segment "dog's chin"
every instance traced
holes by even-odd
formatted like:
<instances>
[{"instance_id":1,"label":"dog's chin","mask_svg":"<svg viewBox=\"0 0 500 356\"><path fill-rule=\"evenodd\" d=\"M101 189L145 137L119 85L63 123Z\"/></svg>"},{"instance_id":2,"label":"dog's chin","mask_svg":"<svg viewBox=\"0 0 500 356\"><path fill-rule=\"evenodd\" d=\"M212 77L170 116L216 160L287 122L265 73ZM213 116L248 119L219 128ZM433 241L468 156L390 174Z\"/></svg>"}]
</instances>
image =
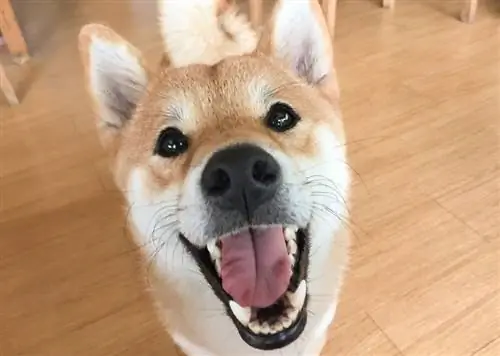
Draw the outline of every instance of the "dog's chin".
<instances>
[{"instance_id":1,"label":"dog's chin","mask_svg":"<svg viewBox=\"0 0 500 356\"><path fill-rule=\"evenodd\" d=\"M220 240L216 243L212 243L202 248L193 245L186 236L180 234L180 239L196 262L200 270L216 295L225 307L229 318L235 325L243 341L253 348L264 350L273 350L285 347L299 338L307 325L307 304L308 300L307 287L307 274L309 262L309 229L286 225L283 229L287 246L288 256L291 262L292 272L287 291L270 306L264 308L248 307L242 307L223 289L221 275Z\"/></svg>"}]
</instances>

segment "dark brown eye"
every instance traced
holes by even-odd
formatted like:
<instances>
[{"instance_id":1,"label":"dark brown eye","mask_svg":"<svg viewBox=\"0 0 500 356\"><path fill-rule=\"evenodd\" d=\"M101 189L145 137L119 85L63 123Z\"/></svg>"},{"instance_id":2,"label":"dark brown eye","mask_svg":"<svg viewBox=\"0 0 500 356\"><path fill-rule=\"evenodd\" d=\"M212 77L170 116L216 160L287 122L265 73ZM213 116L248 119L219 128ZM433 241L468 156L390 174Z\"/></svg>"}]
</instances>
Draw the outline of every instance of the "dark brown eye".
<instances>
[{"instance_id":1,"label":"dark brown eye","mask_svg":"<svg viewBox=\"0 0 500 356\"><path fill-rule=\"evenodd\" d=\"M161 132L156 143L154 153L163 157L168 158L172 158L180 155L187 151L188 147L188 139L178 128L172 127L168 127Z\"/></svg>"},{"instance_id":2,"label":"dark brown eye","mask_svg":"<svg viewBox=\"0 0 500 356\"><path fill-rule=\"evenodd\" d=\"M300 118L296 112L292 108L286 104L282 103L276 103L272 105L267 114L264 121L267 127L277 132L284 132L289 130L296 126Z\"/></svg>"}]
</instances>

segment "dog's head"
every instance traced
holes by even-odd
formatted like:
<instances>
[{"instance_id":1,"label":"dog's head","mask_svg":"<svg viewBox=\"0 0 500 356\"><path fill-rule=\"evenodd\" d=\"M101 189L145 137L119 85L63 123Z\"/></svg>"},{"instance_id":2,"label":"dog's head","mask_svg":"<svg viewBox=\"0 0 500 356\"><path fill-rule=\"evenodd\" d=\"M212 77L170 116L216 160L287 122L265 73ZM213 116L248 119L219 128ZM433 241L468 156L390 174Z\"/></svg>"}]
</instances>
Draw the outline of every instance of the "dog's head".
<instances>
[{"instance_id":1,"label":"dog's head","mask_svg":"<svg viewBox=\"0 0 500 356\"><path fill-rule=\"evenodd\" d=\"M349 177L345 160L343 131L337 105L337 89L330 37L317 1L304 2L280 1L270 23L256 49L256 39L234 14L228 14L217 5L220 1L206 2L215 13L203 13L202 18L189 20L192 31L174 31L169 36L168 25L164 28L171 66L154 71L147 69L138 51L111 30L101 25L88 25L81 31L80 44L86 71L88 87L95 104L100 134L112 154L116 180L128 200L131 218L148 251L168 250L158 266L172 282L171 287L194 304L204 296L191 295L190 285L185 281L195 274L218 300L228 322L234 323L244 341L255 349L279 349L297 339L306 327L309 296L315 294L310 274L321 272L333 244L334 235L344 214ZM194 35L198 21L208 21L227 15L226 21L216 21L217 30L211 26L204 42ZM170 15L170 23L189 14L164 11L164 16ZM223 37L220 43L210 44L221 32ZM238 48L238 35L246 40ZM191 1L177 1L178 7Z\"/></svg>"}]
</instances>

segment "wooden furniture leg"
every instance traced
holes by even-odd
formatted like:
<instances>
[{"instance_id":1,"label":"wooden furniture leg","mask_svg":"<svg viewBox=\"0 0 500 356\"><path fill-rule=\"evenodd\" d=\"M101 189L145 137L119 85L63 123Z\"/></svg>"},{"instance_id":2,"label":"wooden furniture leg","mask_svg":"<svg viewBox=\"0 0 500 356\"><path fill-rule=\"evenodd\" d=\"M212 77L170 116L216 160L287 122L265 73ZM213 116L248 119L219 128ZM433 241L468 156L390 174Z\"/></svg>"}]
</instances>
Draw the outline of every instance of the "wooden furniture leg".
<instances>
[{"instance_id":1,"label":"wooden furniture leg","mask_svg":"<svg viewBox=\"0 0 500 356\"><path fill-rule=\"evenodd\" d=\"M7 77L6 73L2 64L0 62L0 89L4 94L7 100L10 105L15 105L19 104L19 101L16 94L14 89L11 83Z\"/></svg>"},{"instance_id":2,"label":"wooden furniture leg","mask_svg":"<svg viewBox=\"0 0 500 356\"><path fill-rule=\"evenodd\" d=\"M249 12L251 24L253 25L254 29L258 30L262 24L262 22L263 0L249 0Z\"/></svg>"},{"instance_id":3,"label":"wooden furniture leg","mask_svg":"<svg viewBox=\"0 0 500 356\"><path fill-rule=\"evenodd\" d=\"M322 7L325 15L327 26L331 36L333 37L334 35L336 21L336 17L337 1L339 0L322 0Z\"/></svg>"},{"instance_id":4,"label":"wooden furniture leg","mask_svg":"<svg viewBox=\"0 0 500 356\"><path fill-rule=\"evenodd\" d=\"M382 4L384 8L388 8L392 9L394 6L395 0L383 0L382 3Z\"/></svg>"},{"instance_id":5,"label":"wooden furniture leg","mask_svg":"<svg viewBox=\"0 0 500 356\"><path fill-rule=\"evenodd\" d=\"M19 26L14 12L10 2L10 0L0 0L0 31L11 54L16 57L22 62L28 57L28 51L26 43Z\"/></svg>"},{"instance_id":6,"label":"wooden furniture leg","mask_svg":"<svg viewBox=\"0 0 500 356\"><path fill-rule=\"evenodd\" d=\"M463 22L470 23L474 22L477 10L477 6L478 0L467 0L467 2L461 14L461 19Z\"/></svg>"},{"instance_id":7,"label":"wooden furniture leg","mask_svg":"<svg viewBox=\"0 0 500 356\"><path fill-rule=\"evenodd\" d=\"M334 31L335 25L336 16L337 0L321 0L323 10L325 14L328 28L332 36ZM249 0L249 14L250 20L255 29L259 29L262 24L263 0Z\"/></svg>"}]
</instances>

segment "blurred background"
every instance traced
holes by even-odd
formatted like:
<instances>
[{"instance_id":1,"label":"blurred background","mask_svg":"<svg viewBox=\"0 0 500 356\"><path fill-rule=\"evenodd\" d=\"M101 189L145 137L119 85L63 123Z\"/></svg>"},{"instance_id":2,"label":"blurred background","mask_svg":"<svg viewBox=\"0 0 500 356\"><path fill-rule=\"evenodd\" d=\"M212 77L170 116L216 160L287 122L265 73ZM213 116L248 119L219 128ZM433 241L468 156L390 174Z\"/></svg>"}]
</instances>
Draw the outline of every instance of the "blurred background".
<instances>
[{"instance_id":1,"label":"blurred background","mask_svg":"<svg viewBox=\"0 0 500 356\"><path fill-rule=\"evenodd\" d=\"M348 139L349 164L354 176L351 216L343 222L352 231L353 245L351 266L325 355L403 356L500 356L500 201L500 6L497 0L479 0L476 15L468 0L404 0L386 1L386 8L377 0L338 0L334 41L335 58L341 89L341 102ZM177 355L154 313L139 262L140 255L130 238L120 193L115 188L96 135L90 102L84 89L82 70L77 49L77 34L84 23L99 22L107 24L143 51L152 66L160 61L162 49L154 0L0 0L0 27L5 41L13 32L13 14L29 50L29 56L0 47L3 89L10 87L20 103L12 106L0 92L0 355L89 356L131 355ZM267 10L274 2L265 1ZM246 1L239 2L247 10Z\"/></svg>"}]
</instances>

